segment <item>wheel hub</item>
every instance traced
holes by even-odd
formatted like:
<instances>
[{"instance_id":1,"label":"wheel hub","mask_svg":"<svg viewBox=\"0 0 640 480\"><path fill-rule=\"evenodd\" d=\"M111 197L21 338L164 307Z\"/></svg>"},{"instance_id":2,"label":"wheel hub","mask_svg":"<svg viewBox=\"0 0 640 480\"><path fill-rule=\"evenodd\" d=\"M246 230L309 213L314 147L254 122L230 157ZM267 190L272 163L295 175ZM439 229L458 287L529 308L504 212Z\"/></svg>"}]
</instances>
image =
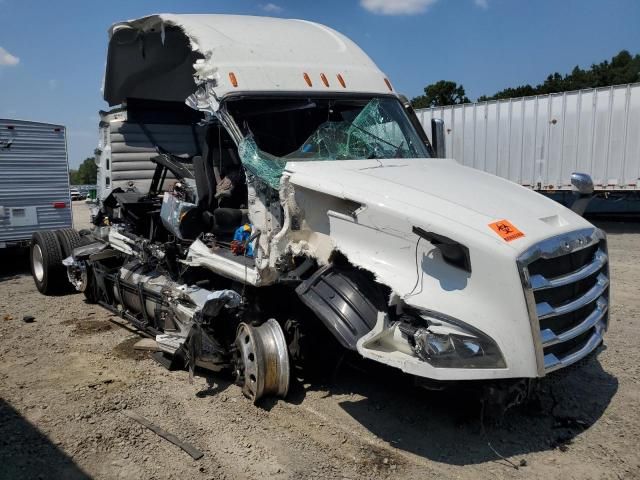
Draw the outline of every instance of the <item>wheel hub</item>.
<instances>
[{"instance_id":1,"label":"wheel hub","mask_svg":"<svg viewBox=\"0 0 640 480\"><path fill-rule=\"evenodd\" d=\"M81 292L85 292L87 288L88 284L88 274L86 266L83 261L82 263L75 262L74 264L67 267L68 277L70 281L74 286L77 291Z\"/></svg>"},{"instance_id":2,"label":"wheel hub","mask_svg":"<svg viewBox=\"0 0 640 480\"><path fill-rule=\"evenodd\" d=\"M33 272L38 282L42 282L44 278L43 256L42 251L39 245L35 244L32 250L32 258Z\"/></svg>"},{"instance_id":3,"label":"wheel hub","mask_svg":"<svg viewBox=\"0 0 640 480\"><path fill-rule=\"evenodd\" d=\"M289 384L289 362L286 342L280 326L274 318L257 327L251 326L245 323L241 323L238 328L235 342L236 352L236 380L242 388L243 394L255 403L264 396L269 394L281 397L287 396Z\"/></svg>"}]
</instances>

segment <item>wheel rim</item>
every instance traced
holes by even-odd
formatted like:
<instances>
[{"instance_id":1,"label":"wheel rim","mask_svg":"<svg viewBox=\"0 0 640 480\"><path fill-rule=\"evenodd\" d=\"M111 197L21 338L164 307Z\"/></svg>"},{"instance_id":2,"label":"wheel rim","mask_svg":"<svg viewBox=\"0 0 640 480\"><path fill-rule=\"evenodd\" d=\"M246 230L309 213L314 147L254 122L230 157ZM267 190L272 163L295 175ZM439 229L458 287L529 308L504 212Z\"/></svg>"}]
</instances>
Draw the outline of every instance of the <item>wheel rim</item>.
<instances>
[{"instance_id":1,"label":"wheel rim","mask_svg":"<svg viewBox=\"0 0 640 480\"><path fill-rule=\"evenodd\" d=\"M43 257L42 252L40 247L37 243L32 250L32 259L33 271L36 278L38 282L42 282L44 278L44 274Z\"/></svg>"},{"instance_id":2,"label":"wheel rim","mask_svg":"<svg viewBox=\"0 0 640 480\"><path fill-rule=\"evenodd\" d=\"M255 327L242 323L238 327L235 344L236 348L236 379L238 384L242 386L243 394L249 398L255 403L264 396L270 394L282 397L287 395L289 384L289 362L286 342L282 330L276 320L272 319L257 327Z\"/></svg>"}]
</instances>

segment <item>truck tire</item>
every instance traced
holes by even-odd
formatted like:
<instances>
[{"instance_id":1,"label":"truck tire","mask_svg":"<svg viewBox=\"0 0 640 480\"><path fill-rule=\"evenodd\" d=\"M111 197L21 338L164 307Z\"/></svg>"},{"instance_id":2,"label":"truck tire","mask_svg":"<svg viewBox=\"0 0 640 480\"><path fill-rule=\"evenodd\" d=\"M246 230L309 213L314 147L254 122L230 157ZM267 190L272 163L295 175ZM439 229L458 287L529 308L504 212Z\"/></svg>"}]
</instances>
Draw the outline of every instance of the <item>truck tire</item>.
<instances>
[{"instance_id":1,"label":"truck tire","mask_svg":"<svg viewBox=\"0 0 640 480\"><path fill-rule=\"evenodd\" d=\"M43 294L48 295L52 295L60 293L64 291L66 287L70 285L67 279L65 269L62 263L63 256L62 249L54 232L50 231L41 231L33 233L30 250L30 262L31 272L37 289Z\"/></svg>"},{"instance_id":2,"label":"truck tire","mask_svg":"<svg viewBox=\"0 0 640 480\"><path fill-rule=\"evenodd\" d=\"M55 234L58 240L62 250L63 258L67 258L68 256L72 255L74 249L78 247L87 244L85 240L76 230L72 229L63 229L61 230L56 230Z\"/></svg>"}]
</instances>

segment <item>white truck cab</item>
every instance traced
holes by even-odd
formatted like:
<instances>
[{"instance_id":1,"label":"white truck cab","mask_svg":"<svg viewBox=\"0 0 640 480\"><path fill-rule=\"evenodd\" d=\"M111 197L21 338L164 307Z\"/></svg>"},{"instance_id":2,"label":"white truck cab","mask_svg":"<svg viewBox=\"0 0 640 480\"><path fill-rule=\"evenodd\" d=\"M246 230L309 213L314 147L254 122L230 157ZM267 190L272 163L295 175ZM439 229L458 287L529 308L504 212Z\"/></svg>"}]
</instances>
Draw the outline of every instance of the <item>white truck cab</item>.
<instances>
[{"instance_id":1,"label":"white truck cab","mask_svg":"<svg viewBox=\"0 0 640 480\"><path fill-rule=\"evenodd\" d=\"M497 380L530 381L578 361L600 346L608 323L608 266L605 234L573 211L518 185L438 156L443 142L431 142L389 79L355 43L329 27L306 21L244 16L160 14L116 24L111 28L103 97L115 109L102 113L99 164L101 210L92 246L76 250L67 261L69 276L79 290L153 333L167 354L182 354L194 365L233 370L246 395L256 400L267 394L287 395L290 363L299 357L299 332L313 324L322 326L346 349L430 381Z\"/></svg>"}]
</instances>

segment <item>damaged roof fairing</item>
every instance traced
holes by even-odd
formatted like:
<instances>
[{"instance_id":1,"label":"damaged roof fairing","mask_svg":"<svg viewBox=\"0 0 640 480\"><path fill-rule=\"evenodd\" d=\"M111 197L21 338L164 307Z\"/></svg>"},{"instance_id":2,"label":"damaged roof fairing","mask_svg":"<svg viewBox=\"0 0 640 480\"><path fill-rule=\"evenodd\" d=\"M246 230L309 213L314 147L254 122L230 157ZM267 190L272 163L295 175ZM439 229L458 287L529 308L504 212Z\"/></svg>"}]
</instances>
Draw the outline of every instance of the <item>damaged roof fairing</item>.
<instances>
[{"instance_id":1,"label":"damaged roof fairing","mask_svg":"<svg viewBox=\"0 0 640 480\"><path fill-rule=\"evenodd\" d=\"M384 74L356 44L340 33L320 24L299 20L236 15L159 14L115 24L111 27L108 56L104 84L104 98L111 106L123 103L128 98L144 98L169 101L184 101L201 84L210 84L208 91L217 97L216 101L233 92L361 92L383 94L389 93ZM237 86L233 85L229 72L233 73ZM306 72L310 85L304 77ZM328 87L322 78L323 73Z\"/></svg>"},{"instance_id":2,"label":"damaged roof fairing","mask_svg":"<svg viewBox=\"0 0 640 480\"><path fill-rule=\"evenodd\" d=\"M151 100L181 102L195 90L193 78L193 66L200 56L191 46L189 41L179 28L167 26L158 18L148 17L137 21L125 22L113 25L109 32L109 43L103 87L103 96L110 106L124 104L128 98L137 98Z\"/></svg>"}]
</instances>

